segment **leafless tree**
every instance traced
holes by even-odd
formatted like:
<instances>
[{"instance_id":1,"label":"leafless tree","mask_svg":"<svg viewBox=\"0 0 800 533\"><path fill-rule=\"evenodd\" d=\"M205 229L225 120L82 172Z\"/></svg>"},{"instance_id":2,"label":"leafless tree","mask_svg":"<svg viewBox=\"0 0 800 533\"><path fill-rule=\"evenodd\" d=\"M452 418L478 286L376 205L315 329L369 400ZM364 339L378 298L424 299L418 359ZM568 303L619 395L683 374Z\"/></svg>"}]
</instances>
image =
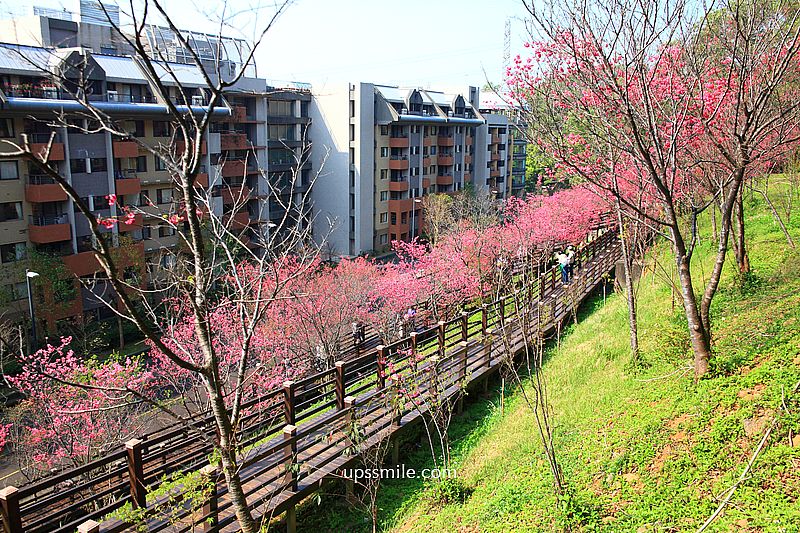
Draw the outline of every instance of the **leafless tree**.
<instances>
[{"instance_id":1,"label":"leafless tree","mask_svg":"<svg viewBox=\"0 0 800 533\"><path fill-rule=\"evenodd\" d=\"M285 206L283 219L258 233L255 248L232 215L214 213L212 194L228 194L233 201L231 214L244 207L247 198L242 188L225 185L209 189L199 186L198 177L203 171L202 146L217 113L227 109L226 97L244 77L268 31L290 2L279 2L241 55L241 61L235 72L220 58L225 48L221 38L216 41L216 58L210 62L180 28L164 3L158 0L132 1L126 6L132 29L122 29L109 17L110 24L151 81L155 97L166 110L166 117L172 126L172 135L166 142L146 143L90 98L85 61L68 65L72 86L62 72L44 71L71 91L71 97L82 106L79 112L50 117L47 125L86 132L109 132L114 139L133 141L140 150L152 155L169 171L175 192L171 210L160 223L177 232L181 251L163 252L172 258L173 268L160 270L150 289L140 280L127 279L98 216L93 212L65 177L48 164L53 138L44 150L33 150L32 141L24 136L20 142L4 141L0 157L26 160L59 184L89 223L101 276L119 305L108 304L123 320L133 323L157 351L189 378L190 383L179 387L183 408L142 397L133 389L124 392L159 409L192 430L197 417L205 412L212 413L216 437L201 430L201 438L208 439L218 457L240 528L247 533L255 533L260 527L249 506L241 480L238 436L246 411L243 407L246 391L260 371L251 341L265 321L273 303L286 296L285 288L293 275L299 275L315 251L311 244L307 202L311 187L300 192L299 171L292 174L284 185L293 201ZM202 106L193 100L198 90L185 86L166 51L153 44L152 31L168 31L204 80ZM221 299L228 301L238 320L238 353L232 366L223 363L211 319ZM234 26L242 16L267 15L262 12L233 13L223 8L219 23L220 33ZM193 324L192 347L169 334L181 319ZM301 266L288 274L281 271L281 264L288 258ZM173 301L183 302L182 315L171 311ZM130 207L131 216L140 213L144 207ZM242 265L247 265L248 276L242 274ZM209 176L211 184L219 177Z\"/></svg>"}]
</instances>

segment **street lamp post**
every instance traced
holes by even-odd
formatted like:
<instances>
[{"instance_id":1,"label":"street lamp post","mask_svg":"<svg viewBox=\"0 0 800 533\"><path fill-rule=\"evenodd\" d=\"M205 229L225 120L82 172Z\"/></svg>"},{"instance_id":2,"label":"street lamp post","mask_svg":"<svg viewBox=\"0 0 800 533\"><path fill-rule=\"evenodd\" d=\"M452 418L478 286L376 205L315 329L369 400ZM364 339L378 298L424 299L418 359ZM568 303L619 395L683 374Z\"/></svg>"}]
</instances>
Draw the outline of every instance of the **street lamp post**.
<instances>
[{"instance_id":1,"label":"street lamp post","mask_svg":"<svg viewBox=\"0 0 800 533\"><path fill-rule=\"evenodd\" d=\"M34 349L37 347L36 322L35 318L33 294L32 287L32 279L39 276L38 273L26 269L26 281L30 316L31 318L31 348Z\"/></svg>"},{"instance_id":2,"label":"street lamp post","mask_svg":"<svg viewBox=\"0 0 800 533\"><path fill-rule=\"evenodd\" d=\"M411 215L411 224L410 241L414 239L415 235L415 218L416 208L416 204L422 203L422 199L413 196L412 210Z\"/></svg>"}]
</instances>

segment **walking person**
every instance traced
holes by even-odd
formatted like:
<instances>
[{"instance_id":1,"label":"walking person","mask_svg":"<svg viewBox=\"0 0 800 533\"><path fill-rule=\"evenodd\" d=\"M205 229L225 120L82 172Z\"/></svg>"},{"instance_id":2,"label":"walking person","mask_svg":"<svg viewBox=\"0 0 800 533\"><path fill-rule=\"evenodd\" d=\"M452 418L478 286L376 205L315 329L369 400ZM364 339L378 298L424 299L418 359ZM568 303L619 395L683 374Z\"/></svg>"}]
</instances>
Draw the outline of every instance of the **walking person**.
<instances>
[{"instance_id":1,"label":"walking person","mask_svg":"<svg viewBox=\"0 0 800 533\"><path fill-rule=\"evenodd\" d=\"M573 246L568 246L566 254L568 259L567 268L567 283L570 283L572 281L574 273L575 253Z\"/></svg>"},{"instance_id":2,"label":"walking person","mask_svg":"<svg viewBox=\"0 0 800 533\"><path fill-rule=\"evenodd\" d=\"M569 261L569 256L564 251L560 251L562 252L557 253L555 257L558 263L562 278L562 283L565 287L569 282L569 273L568 269Z\"/></svg>"}]
</instances>

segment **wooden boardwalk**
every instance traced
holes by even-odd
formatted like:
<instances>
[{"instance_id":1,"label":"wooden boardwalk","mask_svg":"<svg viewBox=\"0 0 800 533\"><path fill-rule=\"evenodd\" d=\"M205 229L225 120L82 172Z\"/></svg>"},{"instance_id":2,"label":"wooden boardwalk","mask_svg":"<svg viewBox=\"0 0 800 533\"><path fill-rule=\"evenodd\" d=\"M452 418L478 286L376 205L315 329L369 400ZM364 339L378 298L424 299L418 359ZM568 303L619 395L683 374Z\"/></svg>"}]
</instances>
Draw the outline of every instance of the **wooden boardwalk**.
<instances>
[{"instance_id":1,"label":"wooden boardwalk","mask_svg":"<svg viewBox=\"0 0 800 533\"><path fill-rule=\"evenodd\" d=\"M359 460L347 432L356 416L368 443L393 437L425 416L425 402L419 407L406 400L389 408L385 397L392 392L392 380L418 380L423 376L437 375L437 390L448 398L487 379L509 361L509 355L523 351L526 339L521 324L543 336L550 335L605 278L620 257L619 240L607 232L580 249L574 278L568 287L562 286L555 268L540 276L537 287L526 287L493 303L360 356L337 362L334 368L295 382L287 382L284 387L250 403L252 412L244 422L249 425L239 441L244 442L240 473L249 506L256 518L267 520L287 512L287 523L292 531L295 505ZM127 450L102 464L104 474L72 486L71 507L65 504L63 491L47 492L43 482L32 488L23 487L17 495L18 523L4 511L4 526L9 533L55 531L136 531L138 527L108 516L127 502L147 510L147 531L239 531L223 478L207 462L208 445L201 439L192 439L187 433L182 440L160 436L130 443ZM156 492L164 475L173 472L197 472L200 468L208 483L216 487L199 510L181 502L180 490L174 490L171 497ZM79 498L88 485L96 493L105 484L105 499ZM416 382L417 392L430 395L429 385ZM53 506L61 506L61 518L52 511ZM54 487L66 480L55 476ZM182 460L176 460L176 450L182 450ZM78 474L98 471L96 466ZM77 509L86 512L70 515Z\"/></svg>"}]
</instances>

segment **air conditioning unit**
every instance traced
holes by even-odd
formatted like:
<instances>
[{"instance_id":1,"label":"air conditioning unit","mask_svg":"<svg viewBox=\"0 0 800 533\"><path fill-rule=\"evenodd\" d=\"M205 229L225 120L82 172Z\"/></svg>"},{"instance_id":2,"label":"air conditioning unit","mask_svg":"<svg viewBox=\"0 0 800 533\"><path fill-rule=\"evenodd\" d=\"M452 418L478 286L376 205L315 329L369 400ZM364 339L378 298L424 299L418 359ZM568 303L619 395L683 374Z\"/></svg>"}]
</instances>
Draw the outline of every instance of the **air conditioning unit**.
<instances>
[{"instance_id":1,"label":"air conditioning unit","mask_svg":"<svg viewBox=\"0 0 800 533\"><path fill-rule=\"evenodd\" d=\"M201 95L196 95L191 97L191 102L193 106L203 106L204 104L204 97Z\"/></svg>"},{"instance_id":2,"label":"air conditioning unit","mask_svg":"<svg viewBox=\"0 0 800 533\"><path fill-rule=\"evenodd\" d=\"M118 102L119 100L119 96L118 91L107 90L107 100L110 102Z\"/></svg>"}]
</instances>

